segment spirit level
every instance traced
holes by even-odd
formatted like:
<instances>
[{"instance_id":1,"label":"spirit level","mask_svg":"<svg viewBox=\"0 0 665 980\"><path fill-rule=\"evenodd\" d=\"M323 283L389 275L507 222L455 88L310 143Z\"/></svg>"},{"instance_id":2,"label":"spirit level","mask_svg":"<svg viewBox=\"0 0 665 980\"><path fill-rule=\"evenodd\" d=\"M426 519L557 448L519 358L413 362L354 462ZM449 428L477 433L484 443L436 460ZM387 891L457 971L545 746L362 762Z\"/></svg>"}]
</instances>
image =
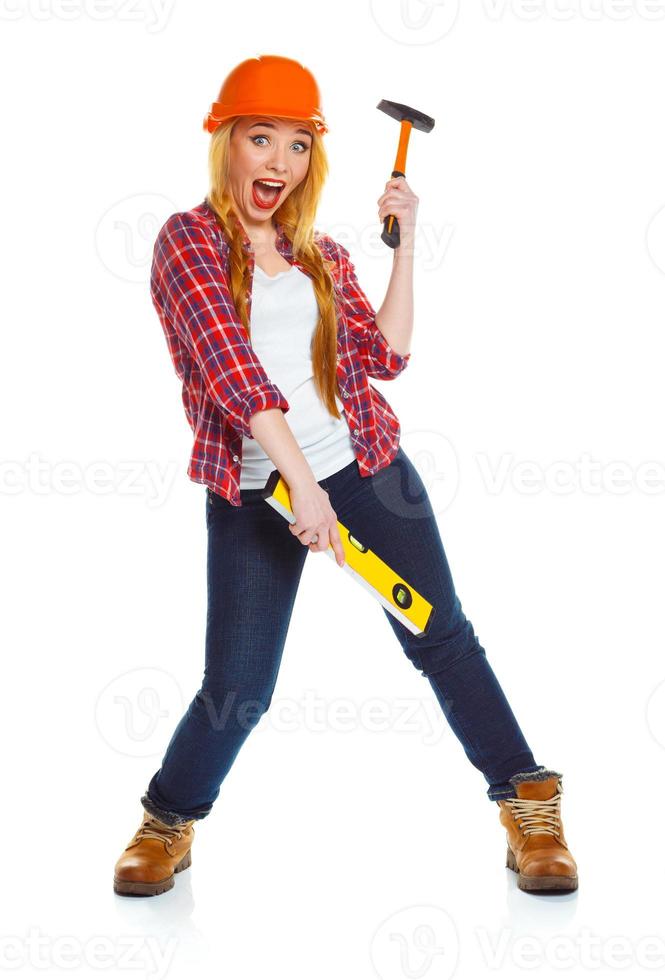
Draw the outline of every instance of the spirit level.
<instances>
[{"instance_id":1,"label":"spirit level","mask_svg":"<svg viewBox=\"0 0 665 980\"><path fill-rule=\"evenodd\" d=\"M337 524L345 556L344 569L350 574L394 616L417 637L426 635L435 608L415 590L405 582L379 557L354 537L339 520ZM273 470L262 491L263 499L291 523L295 524L295 517L292 511L288 487L278 470ZM325 553L336 562L334 550L329 546Z\"/></svg>"}]
</instances>

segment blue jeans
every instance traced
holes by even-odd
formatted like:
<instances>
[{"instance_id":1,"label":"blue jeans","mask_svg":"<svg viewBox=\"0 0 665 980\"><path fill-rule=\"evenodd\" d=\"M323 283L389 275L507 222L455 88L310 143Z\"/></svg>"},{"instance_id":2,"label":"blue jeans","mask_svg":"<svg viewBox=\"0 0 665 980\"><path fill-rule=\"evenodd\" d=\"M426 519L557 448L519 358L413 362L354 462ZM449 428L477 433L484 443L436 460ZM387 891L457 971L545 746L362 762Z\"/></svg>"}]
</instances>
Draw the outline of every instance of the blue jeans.
<instances>
[{"instance_id":1,"label":"blue jeans","mask_svg":"<svg viewBox=\"0 0 665 980\"><path fill-rule=\"evenodd\" d=\"M173 734L160 766L141 799L146 810L168 823L207 816L220 791L221 785L245 739L270 705L303 567L310 550L290 532L288 522L263 499L261 489L241 490L242 507L236 507L208 488L206 492L207 556L207 615L204 677L201 685ZM429 681L445 717L472 765L484 775L490 801L515 796L510 776L539 769L515 717L458 598L427 491L415 467L401 447L392 462L373 476L362 478L355 460L318 484L326 490L338 518L358 540L375 552L436 608L425 636L416 637L386 610L381 607L407 658Z\"/></svg>"}]
</instances>

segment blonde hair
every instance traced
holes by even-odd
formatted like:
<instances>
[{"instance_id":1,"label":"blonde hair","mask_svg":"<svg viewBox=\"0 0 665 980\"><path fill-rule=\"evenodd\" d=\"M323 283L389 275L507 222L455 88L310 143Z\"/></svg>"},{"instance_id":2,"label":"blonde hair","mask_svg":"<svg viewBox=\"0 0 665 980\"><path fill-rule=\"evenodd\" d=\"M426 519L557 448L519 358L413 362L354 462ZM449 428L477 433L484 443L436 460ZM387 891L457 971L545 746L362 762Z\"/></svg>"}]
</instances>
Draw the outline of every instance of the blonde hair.
<instances>
[{"instance_id":1,"label":"blonde hair","mask_svg":"<svg viewBox=\"0 0 665 980\"><path fill-rule=\"evenodd\" d=\"M314 383L322 402L334 418L341 418L334 397L339 393L336 368L337 342L337 312L333 279L329 270L335 262L325 258L314 240L314 221L319 200L328 171L328 161L321 137L316 128L312 127L311 155L307 175L282 203L273 217L282 224L293 249L293 254L311 276L319 311L319 319L313 335L311 349ZM230 289L239 318L251 340L247 303L247 290L249 286L249 266L242 245L242 230L228 190L231 133L238 116L222 122L211 136L208 159L210 188L207 199L230 246L229 259Z\"/></svg>"}]
</instances>

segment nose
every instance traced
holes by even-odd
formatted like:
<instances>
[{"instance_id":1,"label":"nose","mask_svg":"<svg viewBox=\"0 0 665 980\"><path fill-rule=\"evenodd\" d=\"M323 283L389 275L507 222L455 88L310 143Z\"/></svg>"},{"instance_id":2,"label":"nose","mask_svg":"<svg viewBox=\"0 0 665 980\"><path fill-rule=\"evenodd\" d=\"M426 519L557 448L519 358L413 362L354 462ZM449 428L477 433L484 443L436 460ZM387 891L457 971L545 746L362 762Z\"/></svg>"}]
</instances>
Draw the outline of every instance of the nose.
<instances>
[{"instance_id":1,"label":"nose","mask_svg":"<svg viewBox=\"0 0 665 980\"><path fill-rule=\"evenodd\" d=\"M285 174L287 170L286 166L282 159L277 154L271 161L269 165L269 169L281 175Z\"/></svg>"},{"instance_id":2,"label":"nose","mask_svg":"<svg viewBox=\"0 0 665 980\"><path fill-rule=\"evenodd\" d=\"M287 167L285 159L288 149L288 147L279 145L277 142L273 149L270 160L269 167L273 170L282 174L286 173Z\"/></svg>"}]
</instances>

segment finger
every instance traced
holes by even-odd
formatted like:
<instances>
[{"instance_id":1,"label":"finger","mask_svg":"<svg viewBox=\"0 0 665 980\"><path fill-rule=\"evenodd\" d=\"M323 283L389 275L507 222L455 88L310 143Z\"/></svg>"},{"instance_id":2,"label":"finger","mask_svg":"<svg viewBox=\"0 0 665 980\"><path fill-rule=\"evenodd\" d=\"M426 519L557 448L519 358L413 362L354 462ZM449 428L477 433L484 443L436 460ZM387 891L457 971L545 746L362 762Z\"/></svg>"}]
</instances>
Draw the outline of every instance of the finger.
<instances>
[{"instance_id":1,"label":"finger","mask_svg":"<svg viewBox=\"0 0 665 980\"><path fill-rule=\"evenodd\" d=\"M398 200L394 199L392 200L388 200L382 203L380 207L381 210L389 209L395 211L399 210L403 212L413 211L416 214L416 208L410 201Z\"/></svg>"},{"instance_id":2,"label":"finger","mask_svg":"<svg viewBox=\"0 0 665 980\"><path fill-rule=\"evenodd\" d=\"M299 537L306 532L307 528L301 524L297 522L289 523L289 528L291 532L294 536Z\"/></svg>"},{"instance_id":3,"label":"finger","mask_svg":"<svg viewBox=\"0 0 665 980\"><path fill-rule=\"evenodd\" d=\"M391 205L404 205L408 204L410 199L403 195L389 194L385 196L378 202L380 206Z\"/></svg>"},{"instance_id":4,"label":"finger","mask_svg":"<svg viewBox=\"0 0 665 980\"><path fill-rule=\"evenodd\" d=\"M304 540L311 534L310 530L295 523L289 525L290 530L300 541L304 545L308 545L310 542L310 540Z\"/></svg>"},{"instance_id":5,"label":"finger","mask_svg":"<svg viewBox=\"0 0 665 980\"><path fill-rule=\"evenodd\" d=\"M378 206L380 210L390 209L398 207L404 207L403 203L394 199L387 199L380 202Z\"/></svg>"},{"instance_id":6,"label":"finger","mask_svg":"<svg viewBox=\"0 0 665 980\"><path fill-rule=\"evenodd\" d=\"M335 555L336 560L339 566L343 567L345 563L345 555L338 528L337 523L330 528L330 543Z\"/></svg>"},{"instance_id":7,"label":"finger","mask_svg":"<svg viewBox=\"0 0 665 980\"><path fill-rule=\"evenodd\" d=\"M382 203L392 203L396 204L401 203L406 203L412 199L407 195L393 192L387 194L383 196Z\"/></svg>"},{"instance_id":8,"label":"finger","mask_svg":"<svg viewBox=\"0 0 665 980\"><path fill-rule=\"evenodd\" d=\"M315 552L319 552L326 551L328 547L328 540L325 531L325 526L319 529L318 533L315 533L309 545L310 551Z\"/></svg>"},{"instance_id":9,"label":"finger","mask_svg":"<svg viewBox=\"0 0 665 980\"><path fill-rule=\"evenodd\" d=\"M409 210L409 206L403 202L391 201L387 201L380 206L379 211L382 211L386 213L397 213L398 211L405 212Z\"/></svg>"}]
</instances>

